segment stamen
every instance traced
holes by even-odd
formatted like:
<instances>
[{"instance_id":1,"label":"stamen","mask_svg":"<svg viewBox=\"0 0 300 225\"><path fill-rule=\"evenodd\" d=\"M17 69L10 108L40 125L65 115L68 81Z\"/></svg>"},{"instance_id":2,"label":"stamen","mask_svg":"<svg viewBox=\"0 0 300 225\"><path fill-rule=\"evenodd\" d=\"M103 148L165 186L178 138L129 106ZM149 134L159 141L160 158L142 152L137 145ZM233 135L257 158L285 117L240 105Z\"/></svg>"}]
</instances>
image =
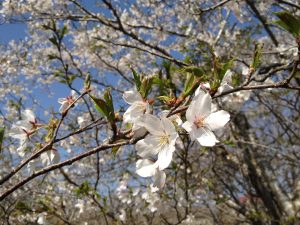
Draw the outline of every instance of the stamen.
<instances>
[{"instance_id":1,"label":"stamen","mask_svg":"<svg viewBox=\"0 0 300 225\"><path fill-rule=\"evenodd\" d=\"M204 119L206 118L201 117L197 117L194 122L194 124L195 124L197 128L204 127Z\"/></svg>"}]
</instances>

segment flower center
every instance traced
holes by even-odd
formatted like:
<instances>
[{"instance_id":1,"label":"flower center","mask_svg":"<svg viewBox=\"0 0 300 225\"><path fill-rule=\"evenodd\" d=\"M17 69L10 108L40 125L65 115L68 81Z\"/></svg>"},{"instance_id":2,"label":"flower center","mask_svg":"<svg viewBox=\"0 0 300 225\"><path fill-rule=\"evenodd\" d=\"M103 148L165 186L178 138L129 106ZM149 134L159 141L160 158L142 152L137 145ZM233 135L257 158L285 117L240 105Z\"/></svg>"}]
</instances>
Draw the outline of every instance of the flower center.
<instances>
[{"instance_id":1,"label":"flower center","mask_svg":"<svg viewBox=\"0 0 300 225\"><path fill-rule=\"evenodd\" d=\"M162 145L168 144L169 143L169 139L170 135L166 135L168 134L160 136L159 143Z\"/></svg>"},{"instance_id":2,"label":"flower center","mask_svg":"<svg viewBox=\"0 0 300 225\"><path fill-rule=\"evenodd\" d=\"M197 128L204 127L204 119L206 118L201 117L197 117L194 122L194 124L195 124Z\"/></svg>"},{"instance_id":3,"label":"flower center","mask_svg":"<svg viewBox=\"0 0 300 225\"><path fill-rule=\"evenodd\" d=\"M67 96L66 99L69 105L71 105L74 101L73 97L71 96Z\"/></svg>"}]
</instances>

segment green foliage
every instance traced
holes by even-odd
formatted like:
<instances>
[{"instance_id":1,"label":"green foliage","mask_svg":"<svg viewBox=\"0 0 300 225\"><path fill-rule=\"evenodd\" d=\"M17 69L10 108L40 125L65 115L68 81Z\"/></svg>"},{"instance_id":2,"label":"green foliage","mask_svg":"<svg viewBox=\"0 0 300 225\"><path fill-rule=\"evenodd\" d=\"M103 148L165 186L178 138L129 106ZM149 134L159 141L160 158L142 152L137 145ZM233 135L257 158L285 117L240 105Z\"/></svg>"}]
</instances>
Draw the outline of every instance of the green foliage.
<instances>
[{"instance_id":1,"label":"green foliage","mask_svg":"<svg viewBox=\"0 0 300 225\"><path fill-rule=\"evenodd\" d=\"M184 89L184 96L186 96L190 95L193 90L195 86L195 84L197 80L195 76L191 73L187 73L187 78L185 82Z\"/></svg>"},{"instance_id":2,"label":"green foliage","mask_svg":"<svg viewBox=\"0 0 300 225\"><path fill-rule=\"evenodd\" d=\"M199 67L193 66L187 66L189 67L185 67L179 70L181 72L191 73L192 74L197 77L202 78L204 77L205 73L203 69Z\"/></svg>"},{"instance_id":3,"label":"green foliage","mask_svg":"<svg viewBox=\"0 0 300 225\"><path fill-rule=\"evenodd\" d=\"M280 19L276 21L273 22L278 25L285 30L290 33L296 38L300 36L300 19L298 18L297 18L290 13L286 11L282 11L284 12L279 12L274 14Z\"/></svg>"},{"instance_id":4,"label":"green foliage","mask_svg":"<svg viewBox=\"0 0 300 225\"><path fill-rule=\"evenodd\" d=\"M92 189L89 184L88 181L85 181L80 185L81 186L75 189L75 193L79 196L83 196L88 195L91 190L92 192Z\"/></svg>"},{"instance_id":5,"label":"green foliage","mask_svg":"<svg viewBox=\"0 0 300 225\"><path fill-rule=\"evenodd\" d=\"M18 201L15 206L15 208L21 211L22 212L28 212L32 211L31 207L26 204L26 202L22 201Z\"/></svg>"},{"instance_id":6,"label":"green foliage","mask_svg":"<svg viewBox=\"0 0 300 225\"><path fill-rule=\"evenodd\" d=\"M257 43L256 45L255 43L255 47L252 59L251 68L256 69L257 69L260 64L260 61L263 48L264 45L262 44Z\"/></svg>"},{"instance_id":7,"label":"green foliage","mask_svg":"<svg viewBox=\"0 0 300 225\"><path fill-rule=\"evenodd\" d=\"M113 100L111 94L111 89L109 88L107 88L104 93L104 101L105 99L108 114L107 117L109 121L114 121L115 119L115 115L114 111Z\"/></svg>"},{"instance_id":8,"label":"green foliage","mask_svg":"<svg viewBox=\"0 0 300 225\"><path fill-rule=\"evenodd\" d=\"M143 98L146 99L148 95L149 94L152 87L154 77L144 77L142 81L141 86L139 91Z\"/></svg>"},{"instance_id":9,"label":"green foliage","mask_svg":"<svg viewBox=\"0 0 300 225\"><path fill-rule=\"evenodd\" d=\"M106 117L108 117L108 110L106 104L106 103L103 99L94 97L95 96L90 95L90 96L94 103L94 105L97 111L101 114Z\"/></svg>"},{"instance_id":10,"label":"green foliage","mask_svg":"<svg viewBox=\"0 0 300 225\"><path fill-rule=\"evenodd\" d=\"M93 101L94 103L94 105L97 111L108 119L108 121L113 122L115 119L115 115L114 110L113 101L110 91L111 93L111 89L109 88L105 90L104 95L104 99L93 97L95 96L89 95Z\"/></svg>"},{"instance_id":11,"label":"green foliage","mask_svg":"<svg viewBox=\"0 0 300 225\"><path fill-rule=\"evenodd\" d=\"M145 77L139 74L132 68L131 69L131 70L133 74L134 79L137 90L141 95L144 99L146 99L152 87L154 77Z\"/></svg>"},{"instance_id":12,"label":"green foliage","mask_svg":"<svg viewBox=\"0 0 300 225\"><path fill-rule=\"evenodd\" d=\"M119 150L121 146L116 146L112 147L112 152L114 157L116 157L116 155Z\"/></svg>"},{"instance_id":13,"label":"green foliage","mask_svg":"<svg viewBox=\"0 0 300 225\"><path fill-rule=\"evenodd\" d=\"M166 103L168 103L173 99L171 97L167 96L161 96L157 97L158 99Z\"/></svg>"},{"instance_id":14,"label":"green foliage","mask_svg":"<svg viewBox=\"0 0 300 225\"><path fill-rule=\"evenodd\" d=\"M138 91L140 91L141 83L141 76L131 67L130 66L131 71L132 71L136 87Z\"/></svg>"},{"instance_id":15,"label":"green foliage","mask_svg":"<svg viewBox=\"0 0 300 225\"><path fill-rule=\"evenodd\" d=\"M222 80L223 80L224 76L228 70L232 67L235 60L236 59L232 59L227 62L223 63L222 63L219 61L220 59L214 56L213 57L213 77L212 75L213 80L210 83L210 85L212 90L217 90L221 84Z\"/></svg>"}]
</instances>

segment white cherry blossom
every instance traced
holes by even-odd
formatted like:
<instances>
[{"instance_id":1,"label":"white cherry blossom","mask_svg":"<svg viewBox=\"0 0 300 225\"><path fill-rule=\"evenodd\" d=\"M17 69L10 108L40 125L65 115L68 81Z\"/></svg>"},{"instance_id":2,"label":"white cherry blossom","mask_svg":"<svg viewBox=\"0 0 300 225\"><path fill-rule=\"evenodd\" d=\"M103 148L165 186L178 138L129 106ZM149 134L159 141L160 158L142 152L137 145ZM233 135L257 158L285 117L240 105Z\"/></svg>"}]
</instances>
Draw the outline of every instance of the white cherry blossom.
<instances>
[{"instance_id":1,"label":"white cherry blossom","mask_svg":"<svg viewBox=\"0 0 300 225\"><path fill-rule=\"evenodd\" d=\"M60 98L58 99L58 103L61 104L61 105L59 109L60 114L61 113L65 112L65 111L70 105L74 103L74 102L77 97L77 95L75 91L73 89L71 92L71 95L66 97L67 98Z\"/></svg>"},{"instance_id":2,"label":"white cherry blossom","mask_svg":"<svg viewBox=\"0 0 300 225\"><path fill-rule=\"evenodd\" d=\"M227 70L224 76L220 85L217 90L216 94L220 94L229 90L233 89L234 88L230 85L232 82L232 76L233 72L231 70ZM197 88L195 92L195 96L197 96L201 91L202 90L210 90L211 88L209 83L207 82L205 83L201 83L199 87Z\"/></svg>"},{"instance_id":3,"label":"white cherry blossom","mask_svg":"<svg viewBox=\"0 0 300 225\"><path fill-rule=\"evenodd\" d=\"M51 163L55 163L59 162L60 158L58 151L55 149L53 149L42 153L40 156L42 163L46 166L50 165Z\"/></svg>"},{"instance_id":4,"label":"white cherry blossom","mask_svg":"<svg viewBox=\"0 0 300 225\"><path fill-rule=\"evenodd\" d=\"M18 154L19 154L22 158L25 154L24 150L26 149L28 140L31 135L35 132L38 126L37 121L34 114L31 109L27 109L21 114L22 120L18 121L14 124L13 124L11 129L12 130L7 134L13 138L18 139L20 143L20 145L17 149Z\"/></svg>"},{"instance_id":5,"label":"white cherry blossom","mask_svg":"<svg viewBox=\"0 0 300 225\"><path fill-rule=\"evenodd\" d=\"M160 171L168 167L172 159L173 152L175 151L175 144L177 137L178 139L178 134L174 126L170 120L163 117L160 119L154 116L149 114L145 114L139 121L138 125L145 127L150 134L145 138L141 140L136 143L137 154L143 158L154 158L157 154L157 164Z\"/></svg>"},{"instance_id":6,"label":"white cherry blossom","mask_svg":"<svg viewBox=\"0 0 300 225\"><path fill-rule=\"evenodd\" d=\"M136 171L139 176L144 177L153 177L154 181L153 183L153 187L161 188L164 186L166 178L166 175L164 171L160 170L159 170L157 161L156 163L148 159L141 159L137 161L136 166Z\"/></svg>"},{"instance_id":7,"label":"white cherry blossom","mask_svg":"<svg viewBox=\"0 0 300 225\"><path fill-rule=\"evenodd\" d=\"M203 146L214 146L218 141L214 135L213 131L217 130L225 126L225 124L229 121L230 117L229 113L223 110L212 112L212 101L211 96L203 91L199 91L199 93L195 97L188 108L186 112L186 117L187 121L181 126L190 134L191 140L196 140Z\"/></svg>"},{"instance_id":8,"label":"white cherry blossom","mask_svg":"<svg viewBox=\"0 0 300 225\"><path fill-rule=\"evenodd\" d=\"M123 116L123 121L126 123L135 123L138 118L144 114L144 113L149 111L149 106L148 102L144 100L139 92L135 90L130 90L132 91L128 91L124 92L123 97L126 103L130 104L130 106L126 111Z\"/></svg>"}]
</instances>

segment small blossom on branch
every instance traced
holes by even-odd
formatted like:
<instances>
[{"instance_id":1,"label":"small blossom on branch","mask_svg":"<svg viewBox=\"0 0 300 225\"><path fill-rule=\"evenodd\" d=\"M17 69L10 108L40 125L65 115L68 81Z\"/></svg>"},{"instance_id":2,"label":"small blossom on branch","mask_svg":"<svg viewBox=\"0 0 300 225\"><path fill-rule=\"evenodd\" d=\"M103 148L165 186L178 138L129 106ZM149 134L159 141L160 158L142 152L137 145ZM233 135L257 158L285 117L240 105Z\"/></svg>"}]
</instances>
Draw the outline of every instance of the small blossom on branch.
<instances>
[{"instance_id":1,"label":"small blossom on branch","mask_svg":"<svg viewBox=\"0 0 300 225\"><path fill-rule=\"evenodd\" d=\"M39 126L40 126L37 121L34 114L31 109L27 109L21 114L22 120L18 121L14 124L13 124L11 129L12 130L7 134L13 138L18 139L20 143L20 145L17 149L18 154L19 154L22 158L25 154L24 150L26 149L28 140L36 131Z\"/></svg>"},{"instance_id":2,"label":"small blossom on branch","mask_svg":"<svg viewBox=\"0 0 300 225\"><path fill-rule=\"evenodd\" d=\"M73 104L75 100L77 97L77 95L75 91L73 89L71 92L71 95L66 97L67 98L60 98L58 99L58 103L61 104L60 109L59 107L59 112L62 113L64 113L67 108L72 104Z\"/></svg>"},{"instance_id":3,"label":"small blossom on branch","mask_svg":"<svg viewBox=\"0 0 300 225\"><path fill-rule=\"evenodd\" d=\"M137 154L143 158L151 158L157 156L157 164L160 171L168 167L172 159L173 152L175 151L175 144L177 137L178 139L178 134L174 126L171 121L167 118L162 117L161 119L149 114L145 114L139 121L138 125L143 126L150 134L146 138L141 140L136 143Z\"/></svg>"},{"instance_id":4,"label":"small blossom on branch","mask_svg":"<svg viewBox=\"0 0 300 225\"><path fill-rule=\"evenodd\" d=\"M223 128L228 121L229 121L230 117L229 113L223 110L212 112L212 99L209 93L206 93L200 89L199 92L195 97L188 108L186 112L186 117L187 121L181 126L190 134L191 140L196 140L203 146L214 146L218 141L214 135L213 131Z\"/></svg>"}]
</instances>

